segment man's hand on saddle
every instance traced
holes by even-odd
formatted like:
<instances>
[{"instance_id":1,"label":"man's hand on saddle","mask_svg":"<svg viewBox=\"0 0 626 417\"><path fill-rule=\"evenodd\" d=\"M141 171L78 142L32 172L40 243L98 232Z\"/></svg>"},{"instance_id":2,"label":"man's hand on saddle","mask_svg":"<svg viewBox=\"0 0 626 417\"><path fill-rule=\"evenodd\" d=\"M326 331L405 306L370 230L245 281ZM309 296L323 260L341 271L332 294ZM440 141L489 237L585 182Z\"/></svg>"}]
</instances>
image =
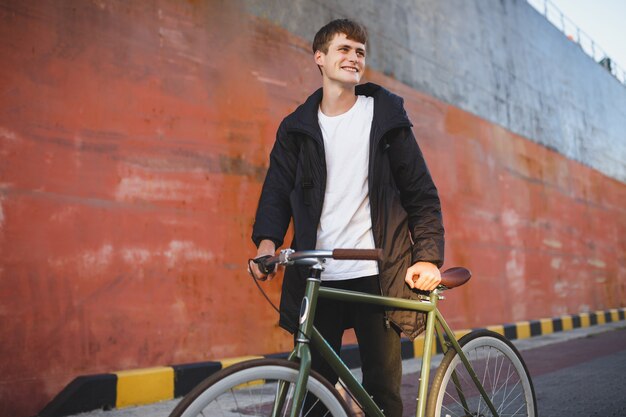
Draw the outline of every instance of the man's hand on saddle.
<instances>
[{"instance_id":1,"label":"man's hand on saddle","mask_svg":"<svg viewBox=\"0 0 626 417\"><path fill-rule=\"evenodd\" d=\"M441 281L441 273L435 264L428 262L423 262L419 261L408 268L405 278L405 282L409 285L410 288L425 291L432 291L438 286Z\"/></svg>"},{"instance_id":2,"label":"man's hand on saddle","mask_svg":"<svg viewBox=\"0 0 626 417\"><path fill-rule=\"evenodd\" d=\"M278 268L274 268L273 272L269 274L265 274L259 269L259 265L256 263L251 261L248 265L248 272L252 274L254 278L255 278L261 281L272 280L276 275ZM269 240L262 240L259 245L255 258L266 256L274 256L276 251L275 245L273 241Z\"/></svg>"}]
</instances>

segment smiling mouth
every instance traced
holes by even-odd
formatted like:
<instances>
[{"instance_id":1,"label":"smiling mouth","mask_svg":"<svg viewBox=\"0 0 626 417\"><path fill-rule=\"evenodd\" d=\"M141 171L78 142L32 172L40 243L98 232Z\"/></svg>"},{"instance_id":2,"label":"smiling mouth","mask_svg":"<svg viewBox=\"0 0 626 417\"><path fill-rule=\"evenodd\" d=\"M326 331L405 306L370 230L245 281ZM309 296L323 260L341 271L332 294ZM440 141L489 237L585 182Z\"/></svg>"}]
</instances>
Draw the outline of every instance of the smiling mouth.
<instances>
[{"instance_id":1,"label":"smiling mouth","mask_svg":"<svg viewBox=\"0 0 626 417\"><path fill-rule=\"evenodd\" d=\"M357 68L353 67L342 67L343 70L348 70L346 71L358 73L360 71Z\"/></svg>"}]
</instances>

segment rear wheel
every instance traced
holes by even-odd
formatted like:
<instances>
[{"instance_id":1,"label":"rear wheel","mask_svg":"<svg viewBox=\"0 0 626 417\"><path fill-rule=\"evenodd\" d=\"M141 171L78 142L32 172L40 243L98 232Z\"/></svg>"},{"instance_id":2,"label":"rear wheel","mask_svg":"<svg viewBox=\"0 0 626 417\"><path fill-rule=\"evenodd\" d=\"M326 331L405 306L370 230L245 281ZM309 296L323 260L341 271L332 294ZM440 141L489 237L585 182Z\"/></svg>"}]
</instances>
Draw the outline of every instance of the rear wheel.
<instances>
[{"instance_id":1,"label":"rear wheel","mask_svg":"<svg viewBox=\"0 0 626 417\"><path fill-rule=\"evenodd\" d=\"M213 375L202 382L184 398L171 413L169 417L226 416L270 416L281 384L284 386L284 399L281 407L275 415L288 416L291 410L295 385L299 372L299 365L290 361L275 359L260 359L240 363L227 368ZM301 416L337 416L346 417L350 415L346 404L333 386L318 374L312 371L308 381L304 405Z\"/></svg>"},{"instance_id":2,"label":"rear wheel","mask_svg":"<svg viewBox=\"0 0 626 417\"><path fill-rule=\"evenodd\" d=\"M470 333L458 341L499 416L519 416L536 417L536 402L533 385L526 367L520 354L510 341L495 332L484 330ZM435 374L427 403L427 416L445 417L492 416L492 412L479 392L456 351L451 348L446 354Z\"/></svg>"}]
</instances>

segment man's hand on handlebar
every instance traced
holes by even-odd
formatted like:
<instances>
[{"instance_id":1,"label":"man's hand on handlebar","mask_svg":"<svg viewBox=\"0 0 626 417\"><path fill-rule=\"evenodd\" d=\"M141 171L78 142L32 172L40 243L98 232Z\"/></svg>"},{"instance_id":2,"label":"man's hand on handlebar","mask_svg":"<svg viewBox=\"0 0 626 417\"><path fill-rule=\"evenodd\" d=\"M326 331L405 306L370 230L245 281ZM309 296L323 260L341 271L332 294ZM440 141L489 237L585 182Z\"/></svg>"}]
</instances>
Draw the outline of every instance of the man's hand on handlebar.
<instances>
[{"instance_id":1,"label":"man's hand on handlebar","mask_svg":"<svg viewBox=\"0 0 626 417\"><path fill-rule=\"evenodd\" d=\"M248 272L252 274L255 279L262 281L271 280L275 277L277 268L275 268L268 274L262 272L258 264L254 261L250 261L248 265ZM274 242L270 240L262 240L258 248L255 258L256 259L269 256L274 256L276 250Z\"/></svg>"},{"instance_id":2,"label":"man's hand on handlebar","mask_svg":"<svg viewBox=\"0 0 626 417\"><path fill-rule=\"evenodd\" d=\"M267 279L271 279L275 276L276 272L274 268L277 265L279 269L285 265L307 265L310 267L317 264L318 269L324 270L322 264L326 259L347 260L382 260L382 249L348 249L338 248L331 250L311 250L295 251L291 249L283 249L278 256L274 256L275 250L275 244L270 240L262 240L258 248L256 258L249 260L248 267L249 273L257 280L263 281ZM266 270L268 263L270 267Z\"/></svg>"}]
</instances>

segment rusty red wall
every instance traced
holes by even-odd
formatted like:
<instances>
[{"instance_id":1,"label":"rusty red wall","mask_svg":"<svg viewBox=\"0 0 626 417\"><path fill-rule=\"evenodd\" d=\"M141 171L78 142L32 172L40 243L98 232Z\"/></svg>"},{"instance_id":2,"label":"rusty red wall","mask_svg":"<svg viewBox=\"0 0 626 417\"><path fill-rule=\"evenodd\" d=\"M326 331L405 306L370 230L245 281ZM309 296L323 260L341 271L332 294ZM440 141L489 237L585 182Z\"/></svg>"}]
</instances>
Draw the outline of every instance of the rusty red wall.
<instances>
[{"instance_id":1,"label":"rusty red wall","mask_svg":"<svg viewBox=\"0 0 626 417\"><path fill-rule=\"evenodd\" d=\"M276 326L276 316L255 289L245 271L245 260L254 253L249 237L257 199L278 122L320 84L307 42L244 12L235 2L165 1L127 3L114 0L50 2L0 0L0 415L22 416L35 413L77 375L288 350L291 339ZM624 254L626 186L504 129L414 90L371 70L367 78L403 95L415 131L441 193L447 234L447 266L464 265L472 269L475 277L469 286L450 293L444 307L454 327L473 327L626 305ZM278 300L280 281L266 285L272 299Z\"/></svg>"}]
</instances>

